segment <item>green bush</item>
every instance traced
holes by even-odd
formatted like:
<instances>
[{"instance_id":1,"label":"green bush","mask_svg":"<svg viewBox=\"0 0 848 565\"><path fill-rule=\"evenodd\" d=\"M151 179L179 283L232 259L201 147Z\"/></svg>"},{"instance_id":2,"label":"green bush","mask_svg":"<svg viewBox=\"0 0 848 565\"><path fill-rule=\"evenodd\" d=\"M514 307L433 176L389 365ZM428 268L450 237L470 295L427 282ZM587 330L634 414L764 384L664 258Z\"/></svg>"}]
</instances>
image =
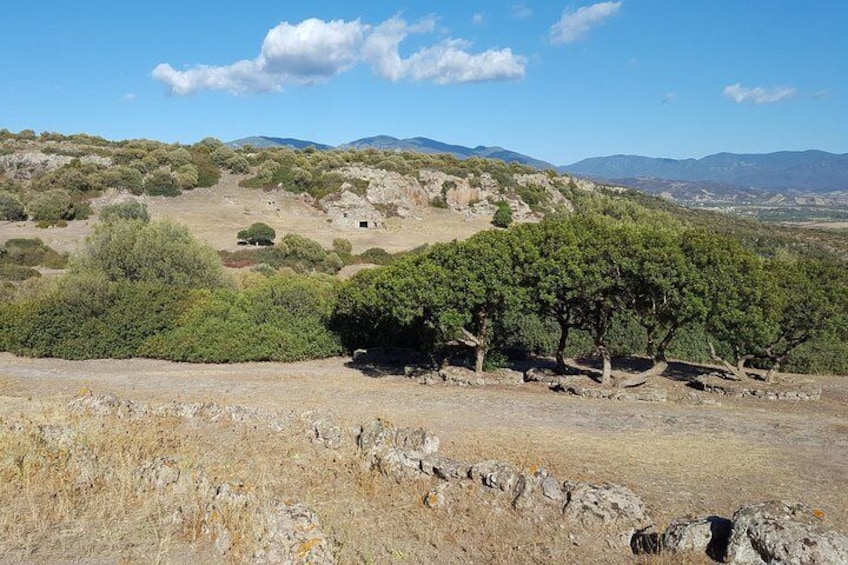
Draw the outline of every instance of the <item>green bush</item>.
<instances>
[{"instance_id":1,"label":"green bush","mask_svg":"<svg viewBox=\"0 0 848 565\"><path fill-rule=\"evenodd\" d=\"M276 276L255 288L243 293L225 290L211 291L197 291L192 294L190 306L175 328L149 339L143 351L145 355L179 361L220 363L254 361L294 361L338 355L342 351L338 337L328 330L326 324L334 305L336 284L331 279L303 276Z\"/></svg>"},{"instance_id":2,"label":"green bush","mask_svg":"<svg viewBox=\"0 0 848 565\"><path fill-rule=\"evenodd\" d=\"M7 321L0 324L0 344L7 350L21 355L75 359L104 358L127 358L139 355L144 341L171 328L181 311L182 291L163 285L144 283L112 283L101 276L85 274L64 277L57 285L31 301L6 306Z\"/></svg>"},{"instance_id":3,"label":"green bush","mask_svg":"<svg viewBox=\"0 0 848 565\"><path fill-rule=\"evenodd\" d=\"M149 222L150 218L146 204L135 200L128 200L129 201L104 206L100 211L99 217L102 222L110 222L120 220L139 220L145 223Z\"/></svg>"},{"instance_id":4,"label":"green bush","mask_svg":"<svg viewBox=\"0 0 848 565\"><path fill-rule=\"evenodd\" d=\"M144 182L144 191L151 196L163 196L172 197L179 196L181 192L179 181L171 172L166 169L160 169L153 172Z\"/></svg>"},{"instance_id":5,"label":"green bush","mask_svg":"<svg viewBox=\"0 0 848 565\"><path fill-rule=\"evenodd\" d=\"M72 268L77 273L102 273L108 280L119 282L124 280L166 284L171 286L191 288L211 288L222 286L224 282L221 260L215 251L194 239L186 227L167 220L163 220L146 223L140 220L124 220L97 224Z\"/></svg>"},{"instance_id":6,"label":"green bush","mask_svg":"<svg viewBox=\"0 0 848 565\"><path fill-rule=\"evenodd\" d=\"M391 265L394 261L394 257L384 249L375 247L376 248L369 248L358 256L359 262L365 263L369 263L377 265Z\"/></svg>"},{"instance_id":7,"label":"green bush","mask_svg":"<svg viewBox=\"0 0 848 565\"><path fill-rule=\"evenodd\" d=\"M23 205L17 197L11 194L0 192L0 221L19 221L26 220L27 216Z\"/></svg>"},{"instance_id":8,"label":"green bush","mask_svg":"<svg viewBox=\"0 0 848 565\"><path fill-rule=\"evenodd\" d=\"M32 278L37 278L41 276L40 272L30 267L11 264L0 264L0 280L18 282Z\"/></svg>"},{"instance_id":9,"label":"green bush","mask_svg":"<svg viewBox=\"0 0 848 565\"><path fill-rule=\"evenodd\" d=\"M513 221L513 216L512 211L508 203L502 201L497 203L495 212L493 216L492 223L495 227L505 228L509 227Z\"/></svg>"},{"instance_id":10,"label":"green bush","mask_svg":"<svg viewBox=\"0 0 848 565\"><path fill-rule=\"evenodd\" d=\"M69 194L64 190L55 189L42 193L36 194L28 204L27 209L29 215L33 220L47 222L51 224L62 219L68 220L74 218L74 209L73 202Z\"/></svg>"}]
</instances>

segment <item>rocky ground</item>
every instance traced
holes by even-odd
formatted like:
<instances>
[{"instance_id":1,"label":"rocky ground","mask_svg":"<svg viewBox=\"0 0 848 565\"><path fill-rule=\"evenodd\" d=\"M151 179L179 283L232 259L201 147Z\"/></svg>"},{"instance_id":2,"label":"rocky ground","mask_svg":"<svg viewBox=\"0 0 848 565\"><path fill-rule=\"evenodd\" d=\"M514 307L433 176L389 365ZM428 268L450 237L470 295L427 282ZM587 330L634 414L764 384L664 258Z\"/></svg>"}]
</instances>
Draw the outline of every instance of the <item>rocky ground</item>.
<instances>
[{"instance_id":1,"label":"rocky ground","mask_svg":"<svg viewBox=\"0 0 848 565\"><path fill-rule=\"evenodd\" d=\"M612 399L553 392L545 382L519 383L515 372L462 383L460 377L421 379L358 366L343 358L292 364L189 365L147 360L81 362L17 358L3 353L0 357L0 415L7 431L4 438L27 453L47 447L44 429L71 429L96 454L96 445L125 445L121 438L132 437L133 448L110 464L114 474L126 466L126 488L81 494L76 486L59 497L53 524L37 514L43 501L34 485L20 487L23 474L5 458L2 503L5 508L0 562L149 562L149 552L156 548L159 562L180 562L203 555L215 562L252 560L282 547L324 551L324 544L290 532L293 522L310 531L312 512L338 563L437 562L710 563L705 553L635 556L620 543L637 529L653 524L653 539L682 518L731 517L742 507L777 499L805 504L766 510L816 519L821 527L848 531L848 493L844 490L848 453L848 382L844 377L793 377L804 389L821 388L820 400L783 400L713 393L689 387L682 376L652 384L667 400ZM157 506L159 514L187 516L178 527L132 513L103 516L103 505L118 507L115 493L137 491L139 476L162 458L205 487L185 488ZM108 393L148 408L130 418L67 408L74 398L95 398ZM622 522L586 523L585 505L595 510L610 484L614 495L639 501ZM207 516L234 487L251 493L237 512L224 513L231 547L221 546ZM545 507L557 494L576 501L568 514ZM208 405L218 406L201 418L183 418ZM189 490L199 511L187 512L184 498ZM122 534L105 543L118 520ZM85 530L73 535L69 518ZM370 443L360 438L371 428ZM30 446L8 429L35 443ZM87 499L88 513L77 509Z\"/></svg>"}]
</instances>

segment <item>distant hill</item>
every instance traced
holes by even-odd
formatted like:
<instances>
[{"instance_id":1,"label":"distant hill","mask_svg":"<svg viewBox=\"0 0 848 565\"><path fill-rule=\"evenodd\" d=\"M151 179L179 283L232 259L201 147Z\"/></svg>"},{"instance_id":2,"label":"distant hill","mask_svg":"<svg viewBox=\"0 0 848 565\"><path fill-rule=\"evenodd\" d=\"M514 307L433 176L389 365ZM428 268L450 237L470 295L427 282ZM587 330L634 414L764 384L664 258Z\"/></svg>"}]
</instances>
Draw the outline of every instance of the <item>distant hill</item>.
<instances>
[{"instance_id":1,"label":"distant hill","mask_svg":"<svg viewBox=\"0 0 848 565\"><path fill-rule=\"evenodd\" d=\"M383 135L356 140L340 146L339 148L365 149L372 148L390 151L408 151L426 153L450 153L461 159L476 157L497 159L507 162L515 162L531 166L540 169L555 169L554 164L496 146L490 147L484 146L470 147L449 144L428 138L420 137L401 139Z\"/></svg>"},{"instance_id":2,"label":"distant hill","mask_svg":"<svg viewBox=\"0 0 848 565\"><path fill-rule=\"evenodd\" d=\"M591 158L557 169L561 172L601 179L657 179L684 181L703 181L771 192L782 191L809 193L818 193L848 190L848 154L836 154L811 150L800 152L787 151L765 154L743 154L721 153L698 159L677 160L627 155ZM642 188L647 188L648 182L641 182Z\"/></svg>"},{"instance_id":3,"label":"distant hill","mask_svg":"<svg viewBox=\"0 0 848 565\"><path fill-rule=\"evenodd\" d=\"M480 146L472 148L459 145L454 145L422 137L403 139L383 135L355 140L338 146L339 149L355 149L359 150L371 148L387 151L407 151L433 154L442 153L452 154L461 159L476 157L497 159L507 162L515 162L537 168L541 170L556 168L553 164L497 146L490 147ZM288 138L280 138L264 136L254 136L228 142L227 146L238 147L246 145L251 145L258 148L278 147L289 147L295 149L301 149L312 146L320 150L329 150L335 147L315 142Z\"/></svg>"},{"instance_id":4,"label":"distant hill","mask_svg":"<svg viewBox=\"0 0 848 565\"><path fill-rule=\"evenodd\" d=\"M233 147L241 147L246 145L250 145L257 148L284 147L288 147L294 149L304 149L311 146L319 150L328 150L333 148L332 146L305 140L290 138L282 138L263 136L254 136L228 142L226 145Z\"/></svg>"}]
</instances>

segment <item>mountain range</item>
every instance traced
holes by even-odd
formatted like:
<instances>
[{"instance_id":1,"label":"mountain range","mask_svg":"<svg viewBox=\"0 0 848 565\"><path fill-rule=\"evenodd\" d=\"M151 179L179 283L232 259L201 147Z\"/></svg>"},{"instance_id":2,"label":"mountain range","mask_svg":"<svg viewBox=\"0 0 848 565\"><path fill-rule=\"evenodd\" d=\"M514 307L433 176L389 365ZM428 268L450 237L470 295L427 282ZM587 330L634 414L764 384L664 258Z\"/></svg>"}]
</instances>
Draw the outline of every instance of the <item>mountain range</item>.
<instances>
[{"instance_id":1,"label":"mountain range","mask_svg":"<svg viewBox=\"0 0 848 565\"><path fill-rule=\"evenodd\" d=\"M364 149L371 148L390 151L406 151L428 153L450 153L461 159L472 157L491 158L528 165L542 170L549 169L602 181L629 186L653 193L669 192L675 189L692 191L703 189L712 191L719 187L721 192L764 193L780 192L814 194L848 191L848 154L835 154L817 150L801 151L786 151L764 154L719 153L699 159L672 159L627 155L616 155L586 159L570 165L558 166L542 160L497 146L464 147L422 137L403 139L382 135L355 140L341 145L338 149ZM255 147L286 147L301 149L311 146L319 150L333 149L328 145L299 139L256 136L232 141L227 144L235 148L249 144Z\"/></svg>"}]
</instances>

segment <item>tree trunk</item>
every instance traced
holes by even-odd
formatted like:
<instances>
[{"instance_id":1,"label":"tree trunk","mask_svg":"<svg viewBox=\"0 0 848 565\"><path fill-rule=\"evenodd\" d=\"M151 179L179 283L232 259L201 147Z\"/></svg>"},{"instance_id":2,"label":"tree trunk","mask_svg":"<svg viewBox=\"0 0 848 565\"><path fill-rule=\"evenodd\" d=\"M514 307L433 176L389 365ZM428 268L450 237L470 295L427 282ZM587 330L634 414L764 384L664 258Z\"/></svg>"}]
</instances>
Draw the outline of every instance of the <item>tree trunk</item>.
<instances>
[{"instance_id":1,"label":"tree trunk","mask_svg":"<svg viewBox=\"0 0 848 565\"><path fill-rule=\"evenodd\" d=\"M655 359L656 355L655 334L655 328L652 327L648 328L646 327L647 346L646 351L648 357Z\"/></svg>"},{"instance_id":2,"label":"tree trunk","mask_svg":"<svg viewBox=\"0 0 848 565\"><path fill-rule=\"evenodd\" d=\"M779 356L774 359L773 364L766 373L765 380L768 383L773 383L775 378L779 371L782 365L785 360L786 356Z\"/></svg>"},{"instance_id":3,"label":"tree trunk","mask_svg":"<svg viewBox=\"0 0 848 565\"><path fill-rule=\"evenodd\" d=\"M560 327L560 336L556 352L556 371L564 374L569 372L569 368L566 362L565 352L566 350L570 327L566 319L561 316L556 316Z\"/></svg>"},{"instance_id":4,"label":"tree trunk","mask_svg":"<svg viewBox=\"0 0 848 565\"><path fill-rule=\"evenodd\" d=\"M732 365L716 354L713 344L709 341L708 343L710 351L711 360L721 364L728 372L727 378L731 380L740 381L745 380L748 376L742 371L740 372L739 368Z\"/></svg>"},{"instance_id":5,"label":"tree trunk","mask_svg":"<svg viewBox=\"0 0 848 565\"><path fill-rule=\"evenodd\" d=\"M663 360L655 360L651 368L623 381L617 382L615 386L619 388L630 388L643 385L647 382L649 378L662 374L668 366L667 362Z\"/></svg>"},{"instance_id":6,"label":"tree trunk","mask_svg":"<svg viewBox=\"0 0 848 565\"><path fill-rule=\"evenodd\" d=\"M748 361L754 359L754 356L749 354L750 355L743 355L738 358L737 363L737 369L739 374L747 376L747 374L745 370L745 366Z\"/></svg>"},{"instance_id":7,"label":"tree trunk","mask_svg":"<svg viewBox=\"0 0 848 565\"><path fill-rule=\"evenodd\" d=\"M611 356L609 349L603 345L597 345L596 348L602 359L602 367L601 384L605 386L609 386L611 379L611 373L612 369Z\"/></svg>"},{"instance_id":8,"label":"tree trunk","mask_svg":"<svg viewBox=\"0 0 848 565\"><path fill-rule=\"evenodd\" d=\"M482 344L475 347L475 373L479 374L483 372L484 363L486 354L486 348Z\"/></svg>"}]
</instances>

